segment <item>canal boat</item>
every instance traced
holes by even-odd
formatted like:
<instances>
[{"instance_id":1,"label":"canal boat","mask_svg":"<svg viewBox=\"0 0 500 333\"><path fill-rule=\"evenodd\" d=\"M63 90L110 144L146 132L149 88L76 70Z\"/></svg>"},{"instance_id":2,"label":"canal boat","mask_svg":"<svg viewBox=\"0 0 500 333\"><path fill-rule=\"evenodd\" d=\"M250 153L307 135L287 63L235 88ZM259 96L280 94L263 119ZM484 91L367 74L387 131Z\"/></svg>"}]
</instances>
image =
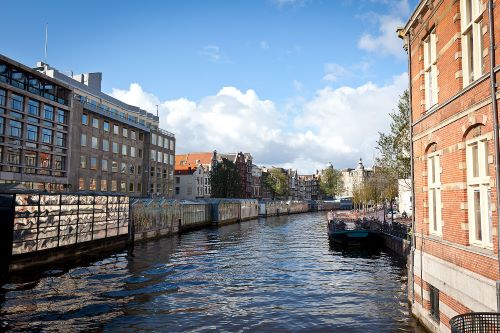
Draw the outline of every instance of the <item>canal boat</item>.
<instances>
[{"instance_id":1,"label":"canal boat","mask_svg":"<svg viewBox=\"0 0 500 333\"><path fill-rule=\"evenodd\" d=\"M355 219L343 217L337 217L334 212L328 212L328 235L331 242L338 245L355 246L374 246L380 244L380 237L377 223L375 219Z\"/></svg>"}]
</instances>

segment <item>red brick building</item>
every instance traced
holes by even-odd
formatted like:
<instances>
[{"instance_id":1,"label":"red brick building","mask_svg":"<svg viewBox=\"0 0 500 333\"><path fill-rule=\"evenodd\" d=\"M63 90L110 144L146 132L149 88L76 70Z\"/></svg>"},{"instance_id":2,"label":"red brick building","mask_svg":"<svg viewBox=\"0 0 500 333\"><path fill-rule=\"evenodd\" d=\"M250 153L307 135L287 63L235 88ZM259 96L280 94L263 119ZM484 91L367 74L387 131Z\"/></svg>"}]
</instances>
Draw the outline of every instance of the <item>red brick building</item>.
<instances>
[{"instance_id":1,"label":"red brick building","mask_svg":"<svg viewBox=\"0 0 500 333\"><path fill-rule=\"evenodd\" d=\"M500 50L490 47L500 40L500 0L459 0L427 0L420 2L404 28L398 33L404 38L409 57L409 72L411 99L412 141L414 194L414 243L409 270L409 294L413 314L433 332L449 332L449 318L458 314L483 311L498 312L499 272L498 221L498 137L492 129L498 125L497 102L499 96L495 83L500 81Z\"/></svg>"}]
</instances>

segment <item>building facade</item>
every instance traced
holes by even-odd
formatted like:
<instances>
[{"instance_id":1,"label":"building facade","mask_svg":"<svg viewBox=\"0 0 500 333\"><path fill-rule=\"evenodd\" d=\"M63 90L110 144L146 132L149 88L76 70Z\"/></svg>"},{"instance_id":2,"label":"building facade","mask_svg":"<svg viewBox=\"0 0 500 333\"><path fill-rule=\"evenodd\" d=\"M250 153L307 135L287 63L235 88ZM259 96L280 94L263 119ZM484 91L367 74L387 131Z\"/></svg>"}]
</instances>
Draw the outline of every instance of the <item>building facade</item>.
<instances>
[{"instance_id":1,"label":"building facade","mask_svg":"<svg viewBox=\"0 0 500 333\"><path fill-rule=\"evenodd\" d=\"M43 63L38 63L34 70L0 55L0 104L4 117L0 117L0 138L4 144L0 153L1 161L6 163L0 176L1 182L21 182L25 187L53 191L77 191L81 190L117 192L134 196L172 196L175 141L174 135L159 128L159 118L137 107L129 105L101 92L101 73L68 76Z\"/></svg>"},{"instance_id":2,"label":"building facade","mask_svg":"<svg viewBox=\"0 0 500 333\"><path fill-rule=\"evenodd\" d=\"M362 160L360 157L357 167L354 169L349 168L341 170L343 180L344 184L344 193L341 195L344 197L353 197L354 191L357 187L361 186L368 178L373 176L373 170L365 168L362 162Z\"/></svg>"},{"instance_id":3,"label":"building facade","mask_svg":"<svg viewBox=\"0 0 500 333\"><path fill-rule=\"evenodd\" d=\"M493 130L498 124L497 105L500 56L493 46L500 40L500 28L491 26L489 22L497 22L500 17L500 1L478 0L428 0L420 2L404 28L399 31L400 37L404 38L409 58L409 70L413 156L414 216L412 258L409 273L409 294L413 314L433 332L450 332L449 319L458 314L483 311L488 312L500 311L498 231L498 137Z\"/></svg>"},{"instance_id":4,"label":"building facade","mask_svg":"<svg viewBox=\"0 0 500 333\"><path fill-rule=\"evenodd\" d=\"M210 176L211 166L211 153L189 153L191 154L176 155L175 174L175 186L174 197L178 199L197 199L210 198L211 196Z\"/></svg>"}]
</instances>

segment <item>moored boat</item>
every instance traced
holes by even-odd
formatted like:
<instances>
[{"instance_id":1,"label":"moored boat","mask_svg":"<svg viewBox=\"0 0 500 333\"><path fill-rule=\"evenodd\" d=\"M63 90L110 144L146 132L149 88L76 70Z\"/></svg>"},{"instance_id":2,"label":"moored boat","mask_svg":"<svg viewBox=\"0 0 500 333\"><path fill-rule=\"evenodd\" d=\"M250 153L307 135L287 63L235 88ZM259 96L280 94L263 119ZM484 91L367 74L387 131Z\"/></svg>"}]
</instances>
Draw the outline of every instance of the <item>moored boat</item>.
<instances>
[{"instance_id":1,"label":"moored boat","mask_svg":"<svg viewBox=\"0 0 500 333\"><path fill-rule=\"evenodd\" d=\"M328 212L328 234L330 241L331 241L337 244L352 246L370 246L379 244L380 239L379 234L378 225L376 224L374 219L351 219L344 217L338 217L332 212Z\"/></svg>"}]
</instances>

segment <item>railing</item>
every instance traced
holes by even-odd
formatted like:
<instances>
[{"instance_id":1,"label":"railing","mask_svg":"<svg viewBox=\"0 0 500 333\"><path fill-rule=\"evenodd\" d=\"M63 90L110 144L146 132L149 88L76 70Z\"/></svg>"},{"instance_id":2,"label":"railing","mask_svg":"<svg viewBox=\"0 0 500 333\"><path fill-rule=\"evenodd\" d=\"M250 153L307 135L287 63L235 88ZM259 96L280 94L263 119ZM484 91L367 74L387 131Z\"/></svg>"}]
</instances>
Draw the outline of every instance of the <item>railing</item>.
<instances>
[{"instance_id":1,"label":"railing","mask_svg":"<svg viewBox=\"0 0 500 333\"><path fill-rule=\"evenodd\" d=\"M380 226L382 232L389 235L403 239L409 239L411 232L411 225L399 222L388 222L384 223L384 222L377 221L377 222Z\"/></svg>"},{"instance_id":2,"label":"railing","mask_svg":"<svg viewBox=\"0 0 500 333\"><path fill-rule=\"evenodd\" d=\"M469 313L458 315L450 319L450 325L452 333L487 333L500 332L500 313L482 312L478 312L474 313Z\"/></svg>"}]
</instances>

